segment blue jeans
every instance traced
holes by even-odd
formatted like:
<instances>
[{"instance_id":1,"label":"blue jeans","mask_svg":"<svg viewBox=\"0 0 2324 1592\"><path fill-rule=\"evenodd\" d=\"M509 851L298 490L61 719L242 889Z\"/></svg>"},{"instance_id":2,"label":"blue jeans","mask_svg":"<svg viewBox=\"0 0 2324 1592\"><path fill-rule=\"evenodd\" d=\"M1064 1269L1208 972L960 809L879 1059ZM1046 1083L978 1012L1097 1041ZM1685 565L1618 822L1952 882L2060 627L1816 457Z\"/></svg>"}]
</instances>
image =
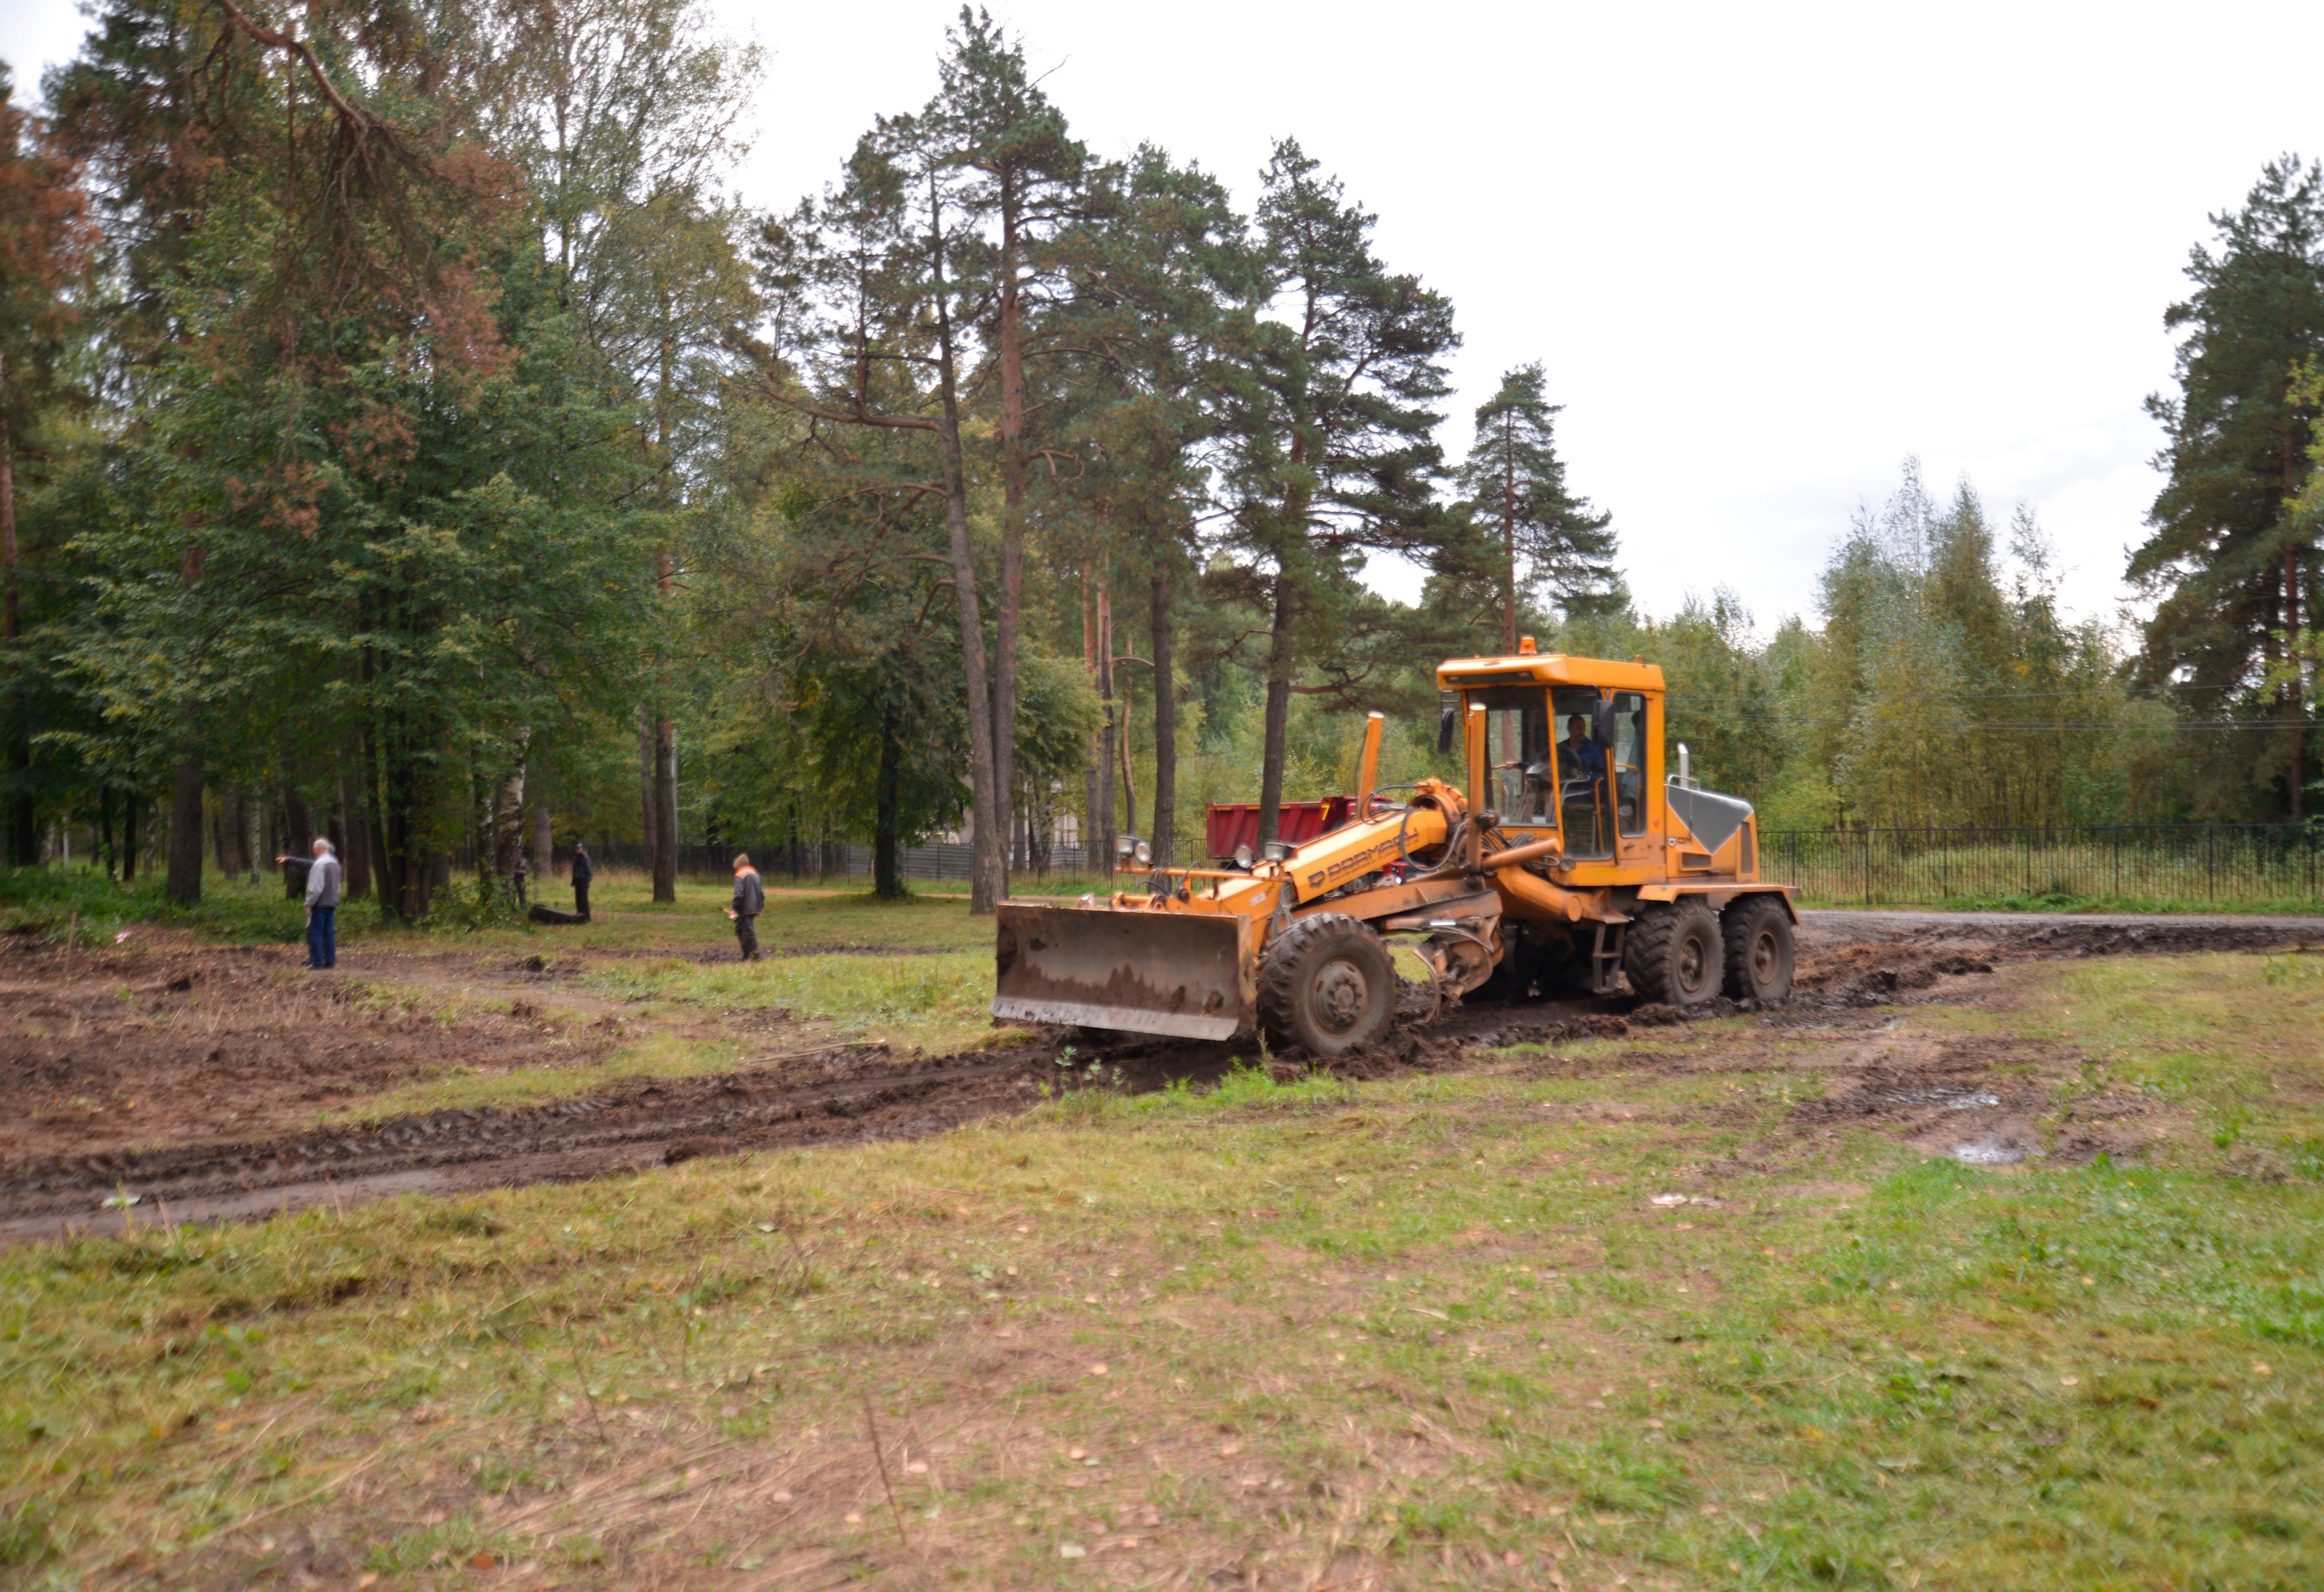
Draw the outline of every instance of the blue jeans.
<instances>
[{"instance_id":1,"label":"blue jeans","mask_svg":"<svg viewBox=\"0 0 2324 1592\"><path fill-rule=\"evenodd\" d=\"M336 907L317 907L310 910L307 932L309 959L307 965L309 968L330 968L336 966Z\"/></svg>"}]
</instances>

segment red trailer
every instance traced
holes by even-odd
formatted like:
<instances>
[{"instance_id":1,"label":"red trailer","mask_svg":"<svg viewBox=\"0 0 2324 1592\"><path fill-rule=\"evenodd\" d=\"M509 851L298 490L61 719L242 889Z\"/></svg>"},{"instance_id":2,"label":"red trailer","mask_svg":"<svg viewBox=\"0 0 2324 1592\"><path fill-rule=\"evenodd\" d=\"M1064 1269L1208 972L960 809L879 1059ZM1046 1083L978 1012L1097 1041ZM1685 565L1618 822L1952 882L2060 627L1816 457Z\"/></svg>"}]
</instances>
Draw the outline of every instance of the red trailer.
<instances>
[{"instance_id":1,"label":"red trailer","mask_svg":"<svg viewBox=\"0 0 2324 1592\"><path fill-rule=\"evenodd\" d=\"M1347 822L1352 814L1353 798L1334 795L1318 801L1281 802L1278 814L1278 838L1295 845L1303 844ZM1255 856L1259 844L1259 804L1210 804L1207 810L1207 839L1210 855L1220 861L1231 859L1238 845L1249 846Z\"/></svg>"}]
</instances>

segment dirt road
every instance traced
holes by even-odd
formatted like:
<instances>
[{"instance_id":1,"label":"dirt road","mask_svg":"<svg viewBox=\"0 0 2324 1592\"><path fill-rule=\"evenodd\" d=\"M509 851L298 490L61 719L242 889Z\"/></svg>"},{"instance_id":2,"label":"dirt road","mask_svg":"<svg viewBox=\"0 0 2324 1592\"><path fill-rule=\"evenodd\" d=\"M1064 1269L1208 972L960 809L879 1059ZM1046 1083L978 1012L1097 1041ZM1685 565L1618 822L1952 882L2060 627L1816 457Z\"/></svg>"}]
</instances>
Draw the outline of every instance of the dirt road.
<instances>
[{"instance_id":1,"label":"dirt road","mask_svg":"<svg viewBox=\"0 0 2324 1592\"><path fill-rule=\"evenodd\" d=\"M770 1034L769 1063L712 1078L632 1078L586 1097L521 1108L440 1111L358 1127L299 1128L329 1100L459 1060L518 1064L549 1054L566 1066L622 1038L618 1014L549 1023L521 995L546 983L539 967L506 958L432 958L404 970L419 986L498 994L506 1004L455 1014L377 1001L355 986L281 980L277 952L191 946L133 958L59 954L19 944L0 958L0 1240L116 1229L125 1223L235 1217L409 1191L447 1192L603 1175L730 1150L917 1136L1025 1106L1059 1087L1157 1088L1174 1078L1215 1078L1236 1054L1234 1046L1098 1041L1060 1034L1012 1049L899 1059L876 1047L784 1048L785 1034ZM1990 913L1810 912L1803 921L1797 999L1778 1023L1859 1028L1876 1007L1901 1000L1974 996L1978 979L2001 959L2264 949L2324 941L2324 919L2011 917ZM1367 1077L1454 1064L1462 1051L1584 1037L1617 1037L1677 1020L1672 1013L1611 999L1465 1008L1425 1032L1407 1031L1348 1070ZM1902 1078L1882 1087L1905 1099L1917 1085ZM1107 1070L1093 1079L1085 1066L1095 1054Z\"/></svg>"}]
</instances>

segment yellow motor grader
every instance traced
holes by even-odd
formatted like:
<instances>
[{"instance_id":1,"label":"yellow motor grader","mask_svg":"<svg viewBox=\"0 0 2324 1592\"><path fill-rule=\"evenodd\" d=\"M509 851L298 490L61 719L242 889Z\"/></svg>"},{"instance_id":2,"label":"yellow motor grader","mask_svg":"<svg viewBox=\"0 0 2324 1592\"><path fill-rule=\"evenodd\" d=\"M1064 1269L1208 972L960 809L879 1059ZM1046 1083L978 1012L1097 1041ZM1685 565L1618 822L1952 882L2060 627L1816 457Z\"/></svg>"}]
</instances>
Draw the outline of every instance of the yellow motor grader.
<instances>
[{"instance_id":1,"label":"yellow motor grader","mask_svg":"<svg viewBox=\"0 0 2324 1592\"><path fill-rule=\"evenodd\" d=\"M1395 1019L1399 988L1388 943L1407 939L1430 974L1433 1017L1469 993L1608 994L1624 978L1637 996L1684 1008L1726 995L1766 1007L1788 997L1794 965L1792 888L1759 879L1757 819L1748 801L1701 789L1688 776L1686 749L1667 778L1664 766L1665 679L1658 666L1540 653L1527 637L1517 655L1451 660L1440 667L1440 753L1465 750L1466 791L1434 778L1391 793L1375 788L1382 716L1368 716L1351 816L1339 827L1297 847L1274 840L1222 867L1153 866L1148 843L1125 836L1120 850L1147 875L1144 888L1069 905L1004 903L998 926L996 1017L1219 1041L1264 1029L1278 1042L1331 1060L1378 1041Z\"/></svg>"}]
</instances>

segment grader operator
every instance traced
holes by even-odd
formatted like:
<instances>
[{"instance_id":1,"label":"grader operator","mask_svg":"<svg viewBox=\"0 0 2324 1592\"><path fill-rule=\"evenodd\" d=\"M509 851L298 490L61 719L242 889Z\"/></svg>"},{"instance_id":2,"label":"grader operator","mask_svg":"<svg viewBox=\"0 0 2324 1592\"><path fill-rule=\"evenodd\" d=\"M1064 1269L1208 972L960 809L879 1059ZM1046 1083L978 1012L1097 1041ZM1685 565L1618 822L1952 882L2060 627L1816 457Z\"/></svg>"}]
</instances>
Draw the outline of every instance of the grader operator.
<instances>
[{"instance_id":1,"label":"grader operator","mask_svg":"<svg viewBox=\"0 0 2324 1592\"><path fill-rule=\"evenodd\" d=\"M1663 768L1665 680L1659 666L1539 653L1527 637L1517 655L1448 660L1436 674L1443 699L1438 750L1465 752L1465 790L1432 777L1392 801L1375 787L1382 716L1368 717L1351 817L1302 846L1272 841L1226 867L1153 867L1147 844L1126 837L1120 849L1148 874L1145 888L1074 905L1004 903L998 926L996 1017L1222 1041L1261 1029L1327 1061L1377 1041L1393 1023L1399 987L1388 944L1408 940L1430 974L1433 1017L1471 992L1610 994L1622 977L1638 997L1687 1008L1725 994L1767 1007L1788 998L1794 965L1792 888L1759 879L1757 819L1748 801L1700 789L1687 777L1685 750L1669 778Z\"/></svg>"}]
</instances>

